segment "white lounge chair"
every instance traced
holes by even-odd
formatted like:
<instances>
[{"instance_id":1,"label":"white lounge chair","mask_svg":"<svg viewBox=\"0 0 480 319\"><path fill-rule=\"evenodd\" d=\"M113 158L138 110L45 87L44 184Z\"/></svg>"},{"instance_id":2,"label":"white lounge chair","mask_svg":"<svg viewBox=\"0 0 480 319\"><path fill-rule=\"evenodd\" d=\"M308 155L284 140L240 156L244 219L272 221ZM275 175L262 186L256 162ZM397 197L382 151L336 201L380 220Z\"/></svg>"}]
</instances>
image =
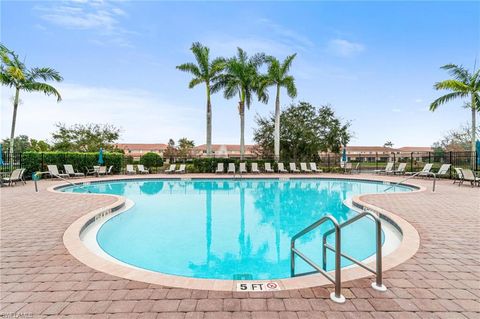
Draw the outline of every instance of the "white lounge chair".
<instances>
[{"instance_id":1,"label":"white lounge chair","mask_svg":"<svg viewBox=\"0 0 480 319\"><path fill-rule=\"evenodd\" d=\"M427 163L429 164L425 164L424 168L419 172L418 176L429 176L432 168L433 166L433 164L431 163Z\"/></svg>"},{"instance_id":2,"label":"white lounge chair","mask_svg":"<svg viewBox=\"0 0 480 319\"><path fill-rule=\"evenodd\" d=\"M134 169L134 165L130 164L126 165L126 172L127 176L129 174L136 174L136 170Z\"/></svg>"},{"instance_id":3,"label":"white lounge chair","mask_svg":"<svg viewBox=\"0 0 480 319\"><path fill-rule=\"evenodd\" d=\"M107 170L106 166L100 166L98 171L98 175L107 175Z\"/></svg>"},{"instance_id":4,"label":"white lounge chair","mask_svg":"<svg viewBox=\"0 0 480 319\"><path fill-rule=\"evenodd\" d=\"M442 164L442 166L441 166L436 174L437 175L446 175L450 169L451 165L452 164Z\"/></svg>"},{"instance_id":5,"label":"white lounge chair","mask_svg":"<svg viewBox=\"0 0 480 319\"><path fill-rule=\"evenodd\" d=\"M393 171L394 163L392 162L388 162L385 168L385 169L378 170L374 170L374 172L378 174L383 173L392 173Z\"/></svg>"},{"instance_id":6,"label":"white lounge chair","mask_svg":"<svg viewBox=\"0 0 480 319\"><path fill-rule=\"evenodd\" d=\"M167 170L165 170L165 173L174 173L176 170L176 164L171 164Z\"/></svg>"},{"instance_id":7,"label":"white lounge chair","mask_svg":"<svg viewBox=\"0 0 480 319\"><path fill-rule=\"evenodd\" d=\"M314 162L310 162L310 169L313 173L317 173L324 172L320 169L317 169L316 163Z\"/></svg>"},{"instance_id":8,"label":"white lounge chair","mask_svg":"<svg viewBox=\"0 0 480 319\"><path fill-rule=\"evenodd\" d=\"M224 163L217 163L217 168L215 172L216 173L224 173Z\"/></svg>"},{"instance_id":9,"label":"white lounge chair","mask_svg":"<svg viewBox=\"0 0 480 319\"><path fill-rule=\"evenodd\" d=\"M454 181L453 184L454 182L454 184L458 182L460 185L463 178L463 173L461 168L454 168L454 169L456 173L457 177Z\"/></svg>"},{"instance_id":10,"label":"white lounge chair","mask_svg":"<svg viewBox=\"0 0 480 319\"><path fill-rule=\"evenodd\" d=\"M392 170L393 174L405 174L405 171L407 163L399 163L398 167L396 168L398 169Z\"/></svg>"},{"instance_id":11,"label":"white lounge chair","mask_svg":"<svg viewBox=\"0 0 480 319\"><path fill-rule=\"evenodd\" d=\"M476 176L475 176L474 172L470 169L460 169L462 170L463 178L459 184L459 186L463 184L465 181L470 182L471 186L479 185L480 187L480 178Z\"/></svg>"},{"instance_id":12,"label":"white lounge chair","mask_svg":"<svg viewBox=\"0 0 480 319\"><path fill-rule=\"evenodd\" d=\"M271 166L271 163L267 162L265 163L264 164L264 168L266 173L274 173L274 171Z\"/></svg>"},{"instance_id":13,"label":"white lounge chair","mask_svg":"<svg viewBox=\"0 0 480 319\"><path fill-rule=\"evenodd\" d=\"M247 173L246 165L247 164L243 162L239 164L239 172L240 174Z\"/></svg>"},{"instance_id":14,"label":"white lounge chair","mask_svg":"<svg viewBox=\"0 0 480 319\"><path fill-rule=\"evenodd\" d=\"M346 162L344 165L344 172L347 173L352 173L352 171L353 167L351 162Z\"/></svg>"},{"instance_id":15,"label":"white lounge chair","mask_svg":"<svg viewBox=\"0 0 480 319\"><path fill-rule=\"evenodd\" d=\"M186 173L186 164L180 164L180 165L179 169L174 172L176 173Z\"/></svg>"},{"instance_id":16,"label":"white lounge chair","mask_svg":"<svg viewBox=\"0 0 480 319\"><path fill-rule=\"evenodd\" d=\"M112 165L110 166L109 167L107 171L107 175L113 175L113 167L115 166Z\"/></svg>"},{"instance_id":17,"label":"white lounge chair","mask_svg":"<svg viewBox=\"0 0 480 319\"><path fill-rule=\"evenodd\" d=\"M149 174L149 170L148 170L144 168L144 165L140 164L138 164L137 167L138 172L141 174Z\"/></svg>"},{"instance_id":18,"label":"white lounge chair","mask_svg":"<svg viewBox=\"0 0 480 319\"><path fill-rule=\"evenodd\" d=\"M312 172L311 170L307 168L307 164L305 163L300 163L300 169L301 171L306 173L310 173Z\"/></svg>"},{"instance_id":19,"label":"white lounge chair","mask_svg":"<svg viewBox=\"0 0 480 319\"><path fill-rule=\"evenodd\" d=\"M285 169L284 164L285 163L280 162L277 164L278 172L281 173L287 173L289 172Z\"/></svg>"},{"instance_id":20,"label":"white lounge chair","mask_svg":"<svg viewBox=\"0 0 480 319\"><path fill-rule=\"evenodd\" d=\"M98 175L98 171L100 166L93 166L93 169L89 169L88 167L84 167L86 168L86 173L87 177L89 175Z\"/></svg>"},{"instance_id":21,"label":"white lounge chair","mask_svg":"<svg viewBox=\"0 0 480 319\"><path fill-rule=\"evenodd\" d=\"M11 186L17 182L18 182L22 181L25 185L26 184L25 179L24 181L23 176L25 169L15 169L10 175L10 177L6 177L2 178L2 183L6 183L10 186Z\"/></svg>"},{"instance_id":22,"label":"white lounge chair","mask_svg":"<svg viewBox=\"0 0 480 319\"><path fill-rule=\"evenodd\" d=\"M58 170L57 166L55 165L47 165L48 169L48 171L51 177L58 177L65 178L69 178L69 174L61 173Z\"/></svg>"},{"instance_id":23,"label":"white lounge chair","mask_svg":"<svg viewBox=\"0 0 480 319\"><path fill-rule=\"evenodd\" d=\"M291 173L300 173L300 172L296 167L296 163L289 163L289 168Z\"/></svg>"},{"instance_id":24,"label":"white lounge chair","mask_svg":"<svg viewBox=\"0 0 480 319\"><path fill-rule=\"evenodd\" d=\"M234 163L230 163L229 162L228 167L227 173L231 173L235 174L236 172L236 168Z\"/></svg>"},{"instance_id":25,"label":"white lounge chair","mask_svg":"<svg viewBox=\"0 0 480 319\"><path fill-rule=\"evenodd\" d=\"M251 165L251 173L260 173L259 169L258 168L258 164L256 162L252 162Z\"/></svg>"},{"instance_id":26,"label":"white lounge chair","mask_svg":"<svg viewBox=\"0 0 480 319\"><path fill-rule=\"evenodd\" d=\"M66 173L70 176L73 177L84 177L85 175L84 173L78 172L75 171L72 165L68 164L64 164L64 168Z\"/></svg>"}]
</instances>

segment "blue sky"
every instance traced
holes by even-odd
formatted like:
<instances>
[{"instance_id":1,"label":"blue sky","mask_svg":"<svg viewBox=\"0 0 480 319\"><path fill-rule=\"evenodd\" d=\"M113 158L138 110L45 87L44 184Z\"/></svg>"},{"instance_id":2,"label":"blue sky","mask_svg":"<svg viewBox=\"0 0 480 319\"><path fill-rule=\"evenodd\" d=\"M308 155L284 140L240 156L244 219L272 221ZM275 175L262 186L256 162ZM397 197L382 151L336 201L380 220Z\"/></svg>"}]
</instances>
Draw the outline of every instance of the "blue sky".
<instances>
[{"instance_id":1,"label":"blue sky","mask_svg":"<svg viewBox=\"0 0 480 319\"><path fill-rule=\"evenodd\" d=\"M54 98L35 94L23 94L17 124L17 133L37 138L49 138L55 122L71 124L81 122L111 123L123 129L122 142L165 142L170 138L188 137L203 145L205 139L205 91L203 87L188 89L189 75L175 69L175 65L194 60L188 47L196 40L210 47L212 55L231 56L239 45L249 53L262 52L282 58L292 53L298 53L290 73L296 78L298 96L294 101L306 101L316 105L331 104L339 116L352 122L353 145L380 145L389 139L397 146L429 146L446 132L469 121L470 112L460 107L463 101L452 102L433 113L427 110L429 103L442 93L433 89L434 82L449 77L438 67L447 63L457 63L472 69L480 50L480 2L224 2L78 1L1 1L1 42L25 58L27 64L33 66L51 66L61 72L65 79L58 87L65 100L57 105ZM213 97L213 143L238 143L240 127L236 100L225 100L220 93ZM267 115L275 107L273 90L268 105L256 102L248 112L246 122L246 142L252 142L255 114ZM12 90L2 88L1 123L1 137L9 136L12 109L11 102ZM281 101L284 106L293 101L283 94Z\"/></svg>"}]
</instances>

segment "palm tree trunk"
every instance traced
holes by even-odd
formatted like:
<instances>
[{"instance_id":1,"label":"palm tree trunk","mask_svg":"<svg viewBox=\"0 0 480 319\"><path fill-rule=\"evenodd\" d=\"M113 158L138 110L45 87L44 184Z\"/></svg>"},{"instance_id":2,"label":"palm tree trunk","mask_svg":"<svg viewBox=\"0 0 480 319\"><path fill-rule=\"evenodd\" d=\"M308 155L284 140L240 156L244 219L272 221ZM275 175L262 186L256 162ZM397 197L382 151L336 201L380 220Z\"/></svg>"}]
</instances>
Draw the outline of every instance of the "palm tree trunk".
<instances>
[{"instance_id":1,"label":"palm tree trunk","mask_svg":"<svg viewBox=\"0 0 480 319\"><path fill-rule=\"evenodd\" d=\"M240 159L243 160L244 158L245 148L244 141L245 121L244 114L245 108L244 101L240 101L239 104L240 124L241 128L240 126Z\"/></svg>"},{"instance_id":2,"label":"palm tree trunk","mask_svg":"<svg viewBox=\"0 0 480 319\"><path fill-rule=\"evenodd\" d=\"M211 106L210 89L208 85L207 86L207 126L206 130L207 130L206 134L207 150L207 156L211 158L211 154L212 132L212 111Z\"/></svg>"},{"instance_id":3,"label":"palm tree trunk","mask_svg":"<svg viewBox=\"0 0 480 319\"><path fill-rule=\"evenodd\" d=\"M278 161L280 157L280 95L280 87L278 84L277 86L275 110L275 118L274 139L274 148L275 160Z\"/></svg>"},{"instance_id":4,"label":"palm tree trunk","mask_svg":"<svg viewBox=\"0 0 480 319\"><path fill-rule=\"evenodd\" d=\"M13 163L14 140L15 135L15 131L17 112L19 100L19 89L17 86L15 93L13 114L11 131L10 138L10 154L11 158L10 162Z\"/></svg>"},{"instance_id":5,"label":"palm tree trunk","mask_svg":"<svg viewBox=\"0 0 480 319\"><path fill-rule=\"evenodd\" d=\"M476 110L475 106L476 106L475 96L476 95L472 94L471 109L472 107L472 121L471 134L472 138L471 143L471 147L472 169L474 170L476 166L476 162L475 164L476 158L475 154L476 146Z\"/></svg>"}]
</instances>

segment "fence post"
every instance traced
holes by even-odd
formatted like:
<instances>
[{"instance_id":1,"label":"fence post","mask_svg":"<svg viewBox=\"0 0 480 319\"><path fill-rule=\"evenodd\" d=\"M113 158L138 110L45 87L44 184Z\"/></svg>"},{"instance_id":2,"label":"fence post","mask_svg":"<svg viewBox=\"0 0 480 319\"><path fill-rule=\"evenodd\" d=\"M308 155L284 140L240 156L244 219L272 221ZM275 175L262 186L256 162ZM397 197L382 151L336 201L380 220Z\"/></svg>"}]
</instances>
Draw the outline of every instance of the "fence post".
<instances>
[{"instance_id":1,"label":"fence post","mask_svg":"<svg viewBox=\"0 0 480 319\"><path fill-rule=\"evenodd\" d=\"M428 152L428 163L431 163L431 152Z\"/></svg>"},{"instance_id":2,"label":"fence post","mask_svg":"<svg viewBox=\"0 0 480 319\"><path fill-rule=\"evenodd\" d=\"M329 172L330 170L330 154L327 154L327 166Z\"/></svg>"},{"instance_id":3,"label":"fence post","mask_svg":"<svg viewBox=\"0 0 480 319\"><path fill-rule=\"evenodd\" d=\"M411 152L411 156L410 161L411 166L410 171L414 172L412 171L414 171L413 168L413 152Z\"/></svg>"},{"instance_id":4,"label":"fence post","mask_svg":"<svg viewBox=\"0 0 480 319\"><path fill-rule=\"evenodd\" d=\"M375 169L378 170L378 152L376 152L375 155Z\"/></svg>"},{"instance_id":5,"label":"fence post","mask_svg":"<svg viewBox=\"0 0 480 319\"><path fill-rule=\"evenodd\" d=\"M451 164L451 167L449 171L450 179L452 179L452 175L454 168L453 169L452 156L452 151L450 151L449 154L449 164Z\"/></svg>"},{"instance_id":6,"label":"fence post","mask_svg":"<svg viewBox=\"0 0 480 319\"><path fill-rule=\"evenodd\" d=\"M40 170L43 171L44 167L44 154L42 151L41 155L42 153L41 159L42 159L41 163L42 162Z\"/></svg>"}]
</instances>

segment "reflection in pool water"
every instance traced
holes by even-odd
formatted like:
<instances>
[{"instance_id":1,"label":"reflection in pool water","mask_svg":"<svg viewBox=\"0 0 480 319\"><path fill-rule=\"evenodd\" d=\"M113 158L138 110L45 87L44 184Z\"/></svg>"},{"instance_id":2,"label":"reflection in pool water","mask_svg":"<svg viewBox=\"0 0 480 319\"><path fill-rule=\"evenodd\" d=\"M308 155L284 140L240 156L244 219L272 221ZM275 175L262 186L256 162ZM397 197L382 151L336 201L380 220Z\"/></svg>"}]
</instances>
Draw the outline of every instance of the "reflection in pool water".
<instances>
[{"instance_id":1,"label":"reflection in pool water","mask_svg":"<svg viewBox=\"0 0 480 319\"><path fill-rule=\"evenodd\" d=\"M237 277L249 279L269 279L290 277L290 239L295 234L329 212L341 223L357 213L343 205L343 201L356 195L367 193L382 193L388 186L381 183L330 179L293 180L283 181L271 180L196 180L191 181L169 180L143 180L97 183L86 186L91 192L122 195L134 201L136 206L110 219L98 231L97 240L101 248L116 259L135 266L164 273L201 278L231 279ZM342 250L356 258L362 260L373 254L375 250L374 223L367 218L342 229ZM327 223L297 241L297 247L316 262L322 263L321 234L332 227ZM314 270L298 258L296 272L308 272ZM327 269L332 269L334 260L333 254L329 251ZM393 192L410 191L407 187L400 186L389 190ZM82 188L70 189L65 191L83 192ZM342 267L351 264L346 260L342 260ZM334 246L333 235L327 240Z\"/></svg>"}]
</instances>

